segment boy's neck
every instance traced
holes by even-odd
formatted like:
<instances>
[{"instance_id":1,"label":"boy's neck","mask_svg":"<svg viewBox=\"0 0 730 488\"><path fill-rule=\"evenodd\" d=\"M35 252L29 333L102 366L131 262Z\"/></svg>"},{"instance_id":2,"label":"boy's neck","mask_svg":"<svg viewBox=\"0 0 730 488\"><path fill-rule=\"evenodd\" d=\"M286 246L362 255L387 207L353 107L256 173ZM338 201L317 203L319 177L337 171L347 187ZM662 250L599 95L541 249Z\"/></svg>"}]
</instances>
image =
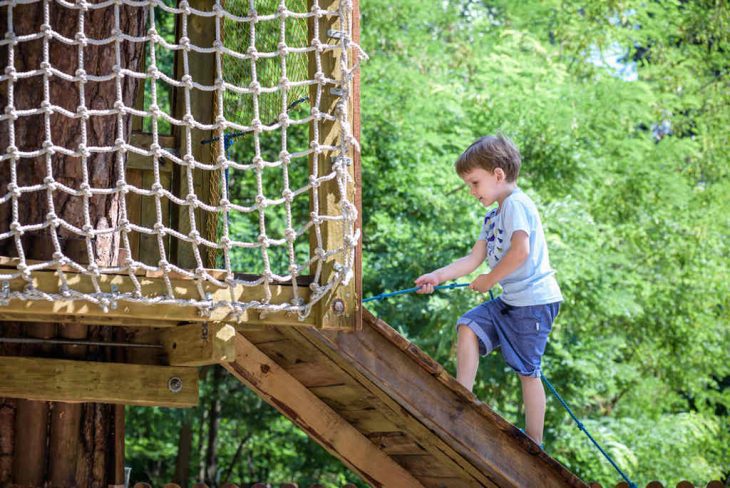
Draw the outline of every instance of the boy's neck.
<instances>
[{"instance_id":1,"label":"boy's neck","mask_svg":"<svg viewBox=\"0 0 730 488\"><path fill-rule=\"evenodd\" d=\"M497 200L499 209L501 210L504 201L517 187L517 182L512 182L510 183L506 183L499 195L498 194Z\"/></svg>"}]
</instances>

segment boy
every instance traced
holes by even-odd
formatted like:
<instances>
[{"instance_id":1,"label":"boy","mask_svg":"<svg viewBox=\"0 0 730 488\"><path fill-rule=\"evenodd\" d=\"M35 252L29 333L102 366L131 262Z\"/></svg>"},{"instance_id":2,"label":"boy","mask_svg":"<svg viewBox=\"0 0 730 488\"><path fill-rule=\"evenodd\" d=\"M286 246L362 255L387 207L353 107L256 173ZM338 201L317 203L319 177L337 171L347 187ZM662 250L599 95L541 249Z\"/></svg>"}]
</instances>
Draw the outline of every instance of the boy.
<instances>
[{"instance_id":1,"label":"boy","mask_svg":"<svg viewBox=\"0 0 730 488\"><path fill-rule=\"evenodd\" d=\"M516 186L522 158L518 150L509 138L499 135L482 137L465 150L455 164L456 171L482 205L489 207L496 202L498 207L487 212L478 238L470 254L446 266L421 276L414 282L421 287L417 293L432 293L438 283L459 278L473 272L487 258L491 272L480 275L470 284L470 288L484 294L499 282L504 292L499 298L483 303L463 315L457 322L457 380L471 392L475 378L480 354L484 356L499 347L508 365L518 373L521 381L526 420L526 432L537 444L542 445L545 405L545 394L540 377L541 360L552 324L558 313L562 296L549 263L547 248L539 215L533 201Z\"/></svg>"}]
</instances>

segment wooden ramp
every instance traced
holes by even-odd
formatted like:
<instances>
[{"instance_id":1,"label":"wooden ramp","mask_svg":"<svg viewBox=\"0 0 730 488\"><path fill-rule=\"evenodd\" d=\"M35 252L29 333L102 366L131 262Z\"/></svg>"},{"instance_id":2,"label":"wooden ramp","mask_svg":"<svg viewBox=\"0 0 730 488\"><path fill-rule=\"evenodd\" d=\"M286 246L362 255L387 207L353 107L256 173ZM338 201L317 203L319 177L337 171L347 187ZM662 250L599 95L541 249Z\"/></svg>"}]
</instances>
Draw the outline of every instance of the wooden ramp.
<instances>
[{"instance_id":1,"label":"wooden ramp","mask_svg":"<svg viewBox=\"0 0 730 488\"><path fill-rule=\"evenodd\" d=\"M332 332L310 328L278 327L239 331L236 337L236 360L223 365L236 377L300 427L312 438L373 486L398 487L544 487L587 486L584 482L542 451L516 428L466 390L437 363L386 324L365 311L360 332Z\"/></svg>"}]
</instances>

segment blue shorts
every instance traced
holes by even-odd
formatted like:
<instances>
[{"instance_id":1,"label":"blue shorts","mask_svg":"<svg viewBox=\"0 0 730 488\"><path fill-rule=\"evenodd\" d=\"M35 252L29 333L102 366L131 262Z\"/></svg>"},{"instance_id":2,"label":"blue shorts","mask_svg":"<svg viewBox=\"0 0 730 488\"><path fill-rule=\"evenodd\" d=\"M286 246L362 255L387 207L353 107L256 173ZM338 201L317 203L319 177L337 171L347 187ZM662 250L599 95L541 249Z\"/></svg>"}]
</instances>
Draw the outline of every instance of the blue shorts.
<instances>
[{"instance_id":1,"label":"blue shorts","mask_svg":"<svg viewBox=\"0 0 730 488\"><path fill-rule=\"evenodd\" d=\"M559 312L560 302L530 306L510 306L498 298L479 305L460 317L457 323L457 327L464 325L469 327L479 339L479 352L483 357L496 349L501 348L502 355L509 366L522 376L539 377L541 369L541 360L553 322Z\"/></svg>"}]
</instances>

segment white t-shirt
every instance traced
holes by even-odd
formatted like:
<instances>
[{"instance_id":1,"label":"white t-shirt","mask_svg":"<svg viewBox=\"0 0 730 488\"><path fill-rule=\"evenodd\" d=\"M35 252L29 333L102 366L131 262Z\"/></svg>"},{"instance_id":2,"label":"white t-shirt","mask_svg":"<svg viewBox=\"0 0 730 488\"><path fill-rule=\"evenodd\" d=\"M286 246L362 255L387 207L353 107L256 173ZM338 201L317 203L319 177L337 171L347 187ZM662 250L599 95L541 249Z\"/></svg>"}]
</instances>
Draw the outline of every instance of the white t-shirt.
<instances>
[{"instance_id":1,"label":"white t-shirt","mask_svg":"<svg viewBox=\"0 0 730 488\"><path fill-rule=\"evenodd\" d=\"M513 232L521 230L529 235L529 254L525 262L517 269L500 281L503 291L501 298L505 303L515 306L530 306L558 302L563 300L558 284L554 276L555 272L550 266L548 252L539 214L533 201L517 187L503 202L501 207L490 210L485 216L478 239L486 241L487 251L487 261L490 268L494 268L510 247Z\"/></svg>"}]
</instances>

